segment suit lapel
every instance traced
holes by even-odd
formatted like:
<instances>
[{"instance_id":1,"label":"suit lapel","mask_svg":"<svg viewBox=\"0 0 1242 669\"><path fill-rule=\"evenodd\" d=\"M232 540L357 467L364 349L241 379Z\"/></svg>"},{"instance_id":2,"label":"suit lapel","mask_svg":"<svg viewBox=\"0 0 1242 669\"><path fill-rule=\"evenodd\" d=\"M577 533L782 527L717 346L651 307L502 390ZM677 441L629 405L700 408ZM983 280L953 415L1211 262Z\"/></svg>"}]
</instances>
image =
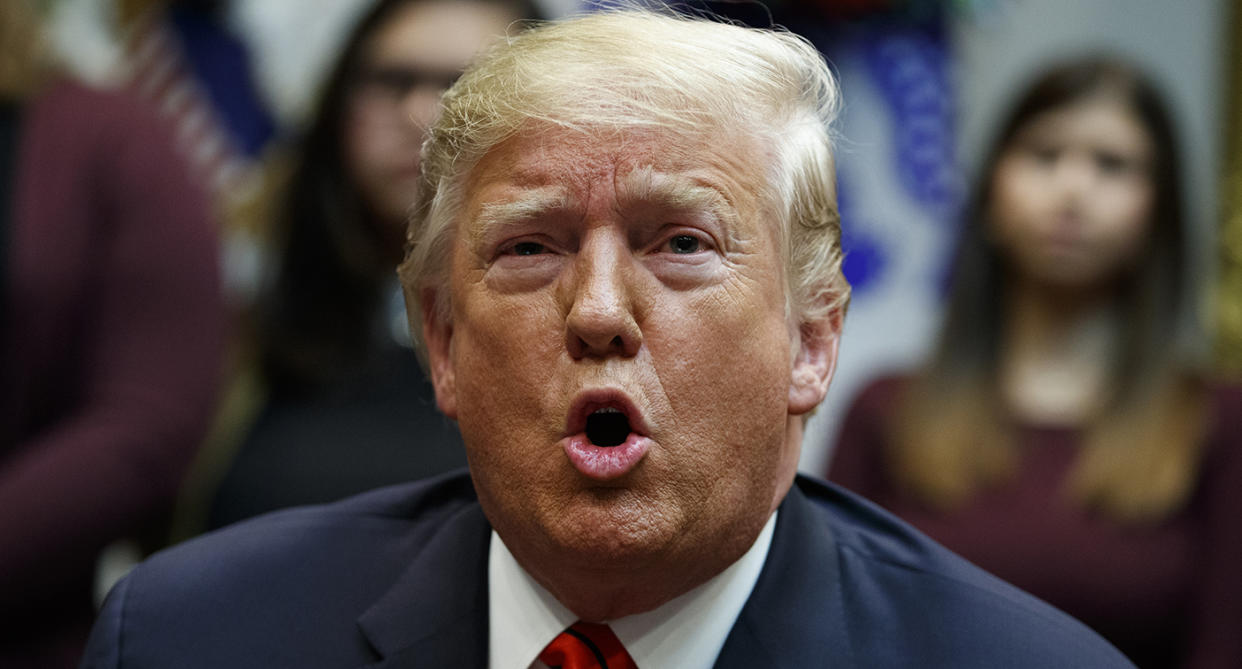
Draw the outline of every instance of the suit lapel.
<instances>
[{"instance_id":1,"label":"suit lapel","mask_svg":"<svg viewBox=\"0 0 1242 669\"><path fill-rule=\"evenodd\" d=\"M763 569L752 593L724 644L715 666L719 669L754 667L854 666L846 631L837 550L826 521L795 483L781 505L771 547Z\"/></svg>"},{"instance_id":2,"label":"suit lapel","mask_svg":"<svg viewBox=\"0 0 1242 669\"><path fill-rule=\"evenodd\" d=\"M417 555L399 579L358 621L363 633L382 659L365 667L379 669L448 666L465 668L486 666L488 630L488 604L487 561L490 527L478 505L473 504L452 516Z\"/></svg>"}]
</instances>

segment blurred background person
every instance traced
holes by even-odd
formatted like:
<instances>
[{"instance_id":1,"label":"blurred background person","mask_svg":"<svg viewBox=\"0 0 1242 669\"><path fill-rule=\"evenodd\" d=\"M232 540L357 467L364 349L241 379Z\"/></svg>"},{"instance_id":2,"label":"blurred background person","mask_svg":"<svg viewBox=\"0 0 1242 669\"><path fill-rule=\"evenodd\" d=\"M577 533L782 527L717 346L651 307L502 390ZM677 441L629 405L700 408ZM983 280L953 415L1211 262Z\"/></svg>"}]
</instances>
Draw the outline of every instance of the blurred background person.
<instances>
[{"instance_id":1,"label":"blurred background person","mask_svg":"<svg viewBox=\"0 0 1242 669\"><path fill-rule=\"evenodd\" d=\"M1189 285L1195 274L1188 260L1179 157L1171 122L1158 92L1130 66L1111 60L1087 58L1052 68L1020 95L984 162L953 268L945 321L932 360L910 375L879 379L863 390L845 419L828 476L884 505L978 565L1063 609L1098 630L1142 667L1242 667L1242 525L1235 516L1242 503L1242 391L1210 382L1197 363L1187 323L1202 287Z\"/></svg>"},{"instance_id":2,"label":"blurred background person","mask_svg":"<svg viewBox=\"0 0 1242 669\"><path fill-rule=\"evenodd\" d=\"M174 148L170 131L133 92L116 85L88 84L53 64L33 2L11 0L0 4L0 228L3 289L0 293L0 602L0 667L75 667L94 614L92 597L97 558L115 540L157 531L209 422L217 388L225 323L218 273L218 240L205 193L195 186Z\"/></svg>"},{"instance_id":3,"label":"blurred background person","mask_svg":"<svg viewBox=\"0 0 1242 669\"><path fill-rule=\"evenodd\" d=\"M423 130L438 113L439 96L480 48L536 14L529 3L498 0L380 0L360 19L324 85L318 105L293 153L287 185L277 192L271 225L272 272L254 307L253 354L230 394L230 411L223 416L185 504L179 534L183 536L282 507L335 500L368 489L436 474L466 465L456 428L436 411L431 390L411 349L395 268L403 254L406 217L415 195Z\"/></svg>"}]
</instances>

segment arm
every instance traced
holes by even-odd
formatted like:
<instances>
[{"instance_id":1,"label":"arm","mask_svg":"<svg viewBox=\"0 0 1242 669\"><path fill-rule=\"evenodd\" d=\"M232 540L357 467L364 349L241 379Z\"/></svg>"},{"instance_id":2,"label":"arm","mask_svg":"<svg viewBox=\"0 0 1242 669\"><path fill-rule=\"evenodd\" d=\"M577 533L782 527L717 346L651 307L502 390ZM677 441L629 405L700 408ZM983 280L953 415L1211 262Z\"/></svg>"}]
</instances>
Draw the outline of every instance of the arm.
<instances>
[{"instance_id":1,"label":"arm","mask_svg":"<svg viewBox=\"0 0 1242 669\"><path fill-rule=\"evenodd\" d=\"M0 537L6 543L0 553L0 614L19 615L29 602L79 591L91 574L99 550L110 542L140 530L168 508L206 427L214 399L223 341L224 319L218 277L217 241L204 194L192 184L161 125L137 106L93 103L106 98L82 96L72 114L90 116L78 124L91 130L80 133L95 144L74 157L73 169L82 171L75 192L53 192L42 196L66 199L83 222L93 228L87 257L58 255L57 239L49 239L41 257L60 262L92 264L74 322L78 332L53 334L72 345L58 354L74 362L75 376L61 380L75 399L72 409L59 415L55 423L15 445L9 458L0 464Z\"/></svg>"}]
</instances>

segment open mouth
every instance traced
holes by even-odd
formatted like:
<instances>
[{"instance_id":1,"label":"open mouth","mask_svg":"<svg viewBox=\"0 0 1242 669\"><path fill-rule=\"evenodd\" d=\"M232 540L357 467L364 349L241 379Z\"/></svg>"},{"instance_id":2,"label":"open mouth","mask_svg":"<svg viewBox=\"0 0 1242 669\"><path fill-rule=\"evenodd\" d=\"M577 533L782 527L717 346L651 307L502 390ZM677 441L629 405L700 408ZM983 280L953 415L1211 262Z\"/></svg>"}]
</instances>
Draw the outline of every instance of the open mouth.
<instances>
[{"instance_id":1,"label":"open mouth","mask_svg":"<svg viewBox=\"0 0 1242 669\"><path fill-rule=\"evenodd\" d=\"M597 481L610 481L624 476L639 466L653 442L649 436L650 429L642 413L623 391L609 389L582 392L571 407L562 444L570 464L582 474Z\"/></svg>"},{"instance_id":2,"label":"open mouth","mask_svg":"<svg viewBox=\"0 0 1242 669\"><path fill-rule=\"evenodd\" d=\"M585 432L587 437L593 445L605 447L613 447L624 443L632 430L629 419L625 413L616 407L604 407L594 411L587 416L586 421Z\"/></svg>"},{"instance_id":3,"label":"open mouth","mask_svg":"<svg viewBox=\"0 0 1242 669\"><path fill-rule=\"evenodd\" d=\"M575 402L570 412L566 435L583 434L590 445L600 447L615 447L624 444L631 435L646 436L648 431L642 415L624 393L613 391L597 391L582 394Z\"/></svg>"}]
</instances>

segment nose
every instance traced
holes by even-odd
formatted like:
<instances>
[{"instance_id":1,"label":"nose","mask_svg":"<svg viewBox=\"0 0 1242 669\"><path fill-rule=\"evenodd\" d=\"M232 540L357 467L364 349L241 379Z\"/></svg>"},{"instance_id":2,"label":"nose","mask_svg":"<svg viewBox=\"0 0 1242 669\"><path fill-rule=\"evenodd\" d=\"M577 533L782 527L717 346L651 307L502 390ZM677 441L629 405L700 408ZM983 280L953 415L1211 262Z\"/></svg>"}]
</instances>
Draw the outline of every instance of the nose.
<instances>
[{"instance_id":1,"label":"nose","mask_svg":"<svg viewBox=\"0 0 1242 669\"><path fill-rule=\"evenodd\" d=\"M625 240L618 234L608 229L599 229L588 234L578 252L570 280L566 282L566 299L568 306L566 325L567 349L574 359L636 356L642 344L642 335L636 312L636 268Z\"/></svg>"},{"instance_id":2,"label":"nose","mask_svg":"<svg viewBox=\"0 0 1242 669\"><path fill-rule=\"evenodd\" d=\"M1095 168L1089 157L1075 154L1066 157L1059 161L1055 175L1055 181L1056 191L1067 204L1077 204L1091 193L1096 183L1097 175Z\"/></svg>"}]
</instances>

